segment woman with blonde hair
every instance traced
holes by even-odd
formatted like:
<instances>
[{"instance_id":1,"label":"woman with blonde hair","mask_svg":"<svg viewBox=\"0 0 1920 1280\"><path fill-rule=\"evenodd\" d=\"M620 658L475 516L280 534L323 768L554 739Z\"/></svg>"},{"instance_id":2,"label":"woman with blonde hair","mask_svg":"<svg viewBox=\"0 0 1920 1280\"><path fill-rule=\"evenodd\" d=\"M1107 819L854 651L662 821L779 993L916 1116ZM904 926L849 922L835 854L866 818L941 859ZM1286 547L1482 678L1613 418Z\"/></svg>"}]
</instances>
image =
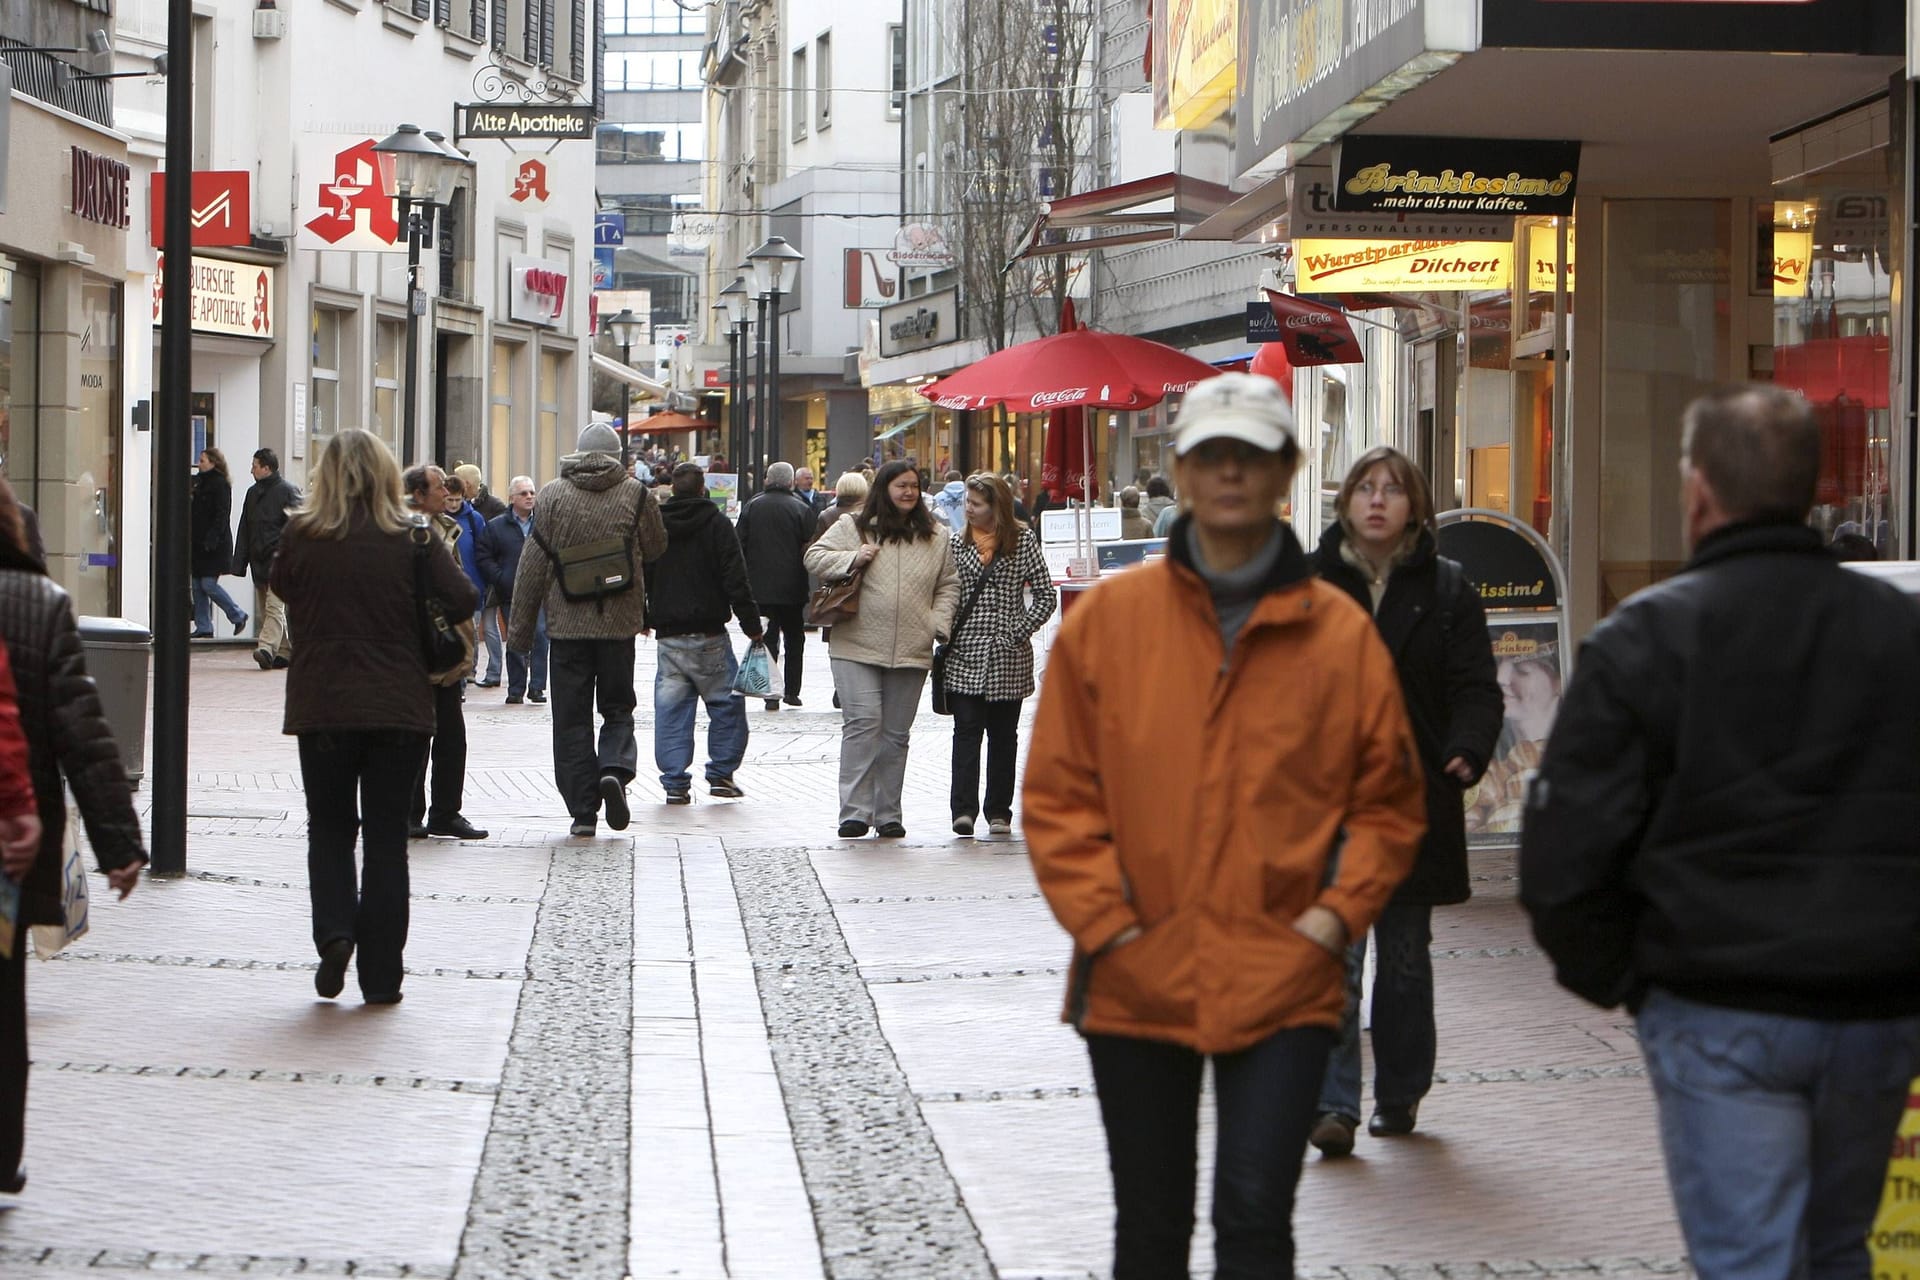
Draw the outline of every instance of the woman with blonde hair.
<instances>
[{"instance_id":1,"label":"woman with blonde hair","mask_svg":"<svg viewBox=\"0 0 1920 1280\"><path fill-rule=\"evenodd\" d=\"M856 471L848 471L840 476L835 486L835 502L821 512L814 536L815 541L843 516L857 511L864 505L870 486L866 476Z\"/></svg>"},{"instance_id":2,"label":"woman with blonde hair","mask_svg":"<svg viewBox=\"0 0 1920 1280\"><path fill-rule=\"evenodd\" d=\"M943 666L954 722L951 805L955 834L970 835L983 811L992 835L1010 835L1016 771L1018 725L1022 703L1035 689L1032 636L1053 616L1059 599L1036 532L1015 517L1013 493L1003 478L982 472L965 480L964 521L951 540L961 599ZM988 748L985 804L981 805L980 766L983 734Z\"/></svg>"},{"instance_id":3,"label":"woman with blonde hair","mask_svg":"<svg viewBox=\"0 0 1920 1280\"><path fill-rule=\"evenodd\" d=\"M436 718L418 610L418 572L455 623L471 617L478 602L475 589L444 543L405 509L398 466L382 441L364 430L347 429L329 440L312 471L306 504L288 520L272 570L272 590L284 600L303 643L286 685L284 732L297 736L309 817L308 859L314 942L321 960L314 987L326 999L338 995L357 946L359 986L368 1004L399 1002L408 924L408 804ZM356 878L356 833L364 847L364 873Z\"/></svg>"}]
</instances>

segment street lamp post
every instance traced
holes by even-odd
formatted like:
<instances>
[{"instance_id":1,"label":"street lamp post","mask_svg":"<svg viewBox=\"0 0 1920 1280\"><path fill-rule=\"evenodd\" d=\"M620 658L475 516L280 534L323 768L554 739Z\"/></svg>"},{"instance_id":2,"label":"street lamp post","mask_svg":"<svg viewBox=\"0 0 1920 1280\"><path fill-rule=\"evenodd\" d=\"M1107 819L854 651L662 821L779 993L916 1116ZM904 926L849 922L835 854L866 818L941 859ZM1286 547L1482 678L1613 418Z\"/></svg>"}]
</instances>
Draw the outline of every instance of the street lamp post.
<instances>
[{"instance_id":1,"label":"street lamp post","mask_svg":"<svg viewBox=\"0 0 1920 1280\"><path fill-rule=\"evenodd\" d=\"M781 432L779 301L782 293L791 293L797 283L799 267L805 256L780 235L771 237L748 256L759 291L769 298L766 338L770 354L768 365L768 413L765 419L765 430L760 442L761 451L754 460L760 473L780 448Z\"/></svg>"},{"instance_id":2,"label":"street lamp post","mask_svg":"<svg viewBox=\"0 0 1920 1280\"><path fill-rule=\"evenodd\" d=\"M748 295L755 305L755 317L751 323L755 353L750 411L745 422L745 446L741 455L734 459L734 471L740 476L740 491L743 498L755 493L758 474L751 461L759 454L759 444L767 429L769 387L768 376L769 317L767 292L755 284L750 275L747 279Z\"/></svg>"},{"instance_id":3,"label":"street lamp post","mask_svg":"<svg viewBox=\"0 0 1920 1280\"><path fill-rule=\"evenodd\" d=\"M729 340L729 408L727 450L730 458L740 458L743 447L743 424L745 419L744 384L745 333L748 292L744 280L738 277L720 291L714 306L726 317Z\"/></svg>"},{"instance_id":4,"label":"street lamp post","mask_svg":"<svg viewBox=\"0 0 1920 1280\"><path fill-rule=\"evenodd\" d=\"M420 255L423 243L431 241L437 211L449 204L461 165L470 163L464 155L446 145L438 133L423 133L418 126L403 123L393 134L374 146L376 153L393 157L394 195L407 241L407 298L402 449L402 464L413 464L417 440L419 319L425 312L425 295L420 286Z\"/></svg>"},{"instance_id":5,"label":"street lamp post","mask_svg":"<svg viewBox=\"0 0 1920 1280\"><path fill-rule=\"evenodd\" d=\"M606 322L606 327L615 344L621 348L622 367L631 368L630 351L639 341L644 323L630 308L624 308ZM633 425L630 419L632 402L631 387L624 383L621 388L622 402L621 422L623 427L621 461L624 468L629 460Z\"/></svg>"}]
</instances>

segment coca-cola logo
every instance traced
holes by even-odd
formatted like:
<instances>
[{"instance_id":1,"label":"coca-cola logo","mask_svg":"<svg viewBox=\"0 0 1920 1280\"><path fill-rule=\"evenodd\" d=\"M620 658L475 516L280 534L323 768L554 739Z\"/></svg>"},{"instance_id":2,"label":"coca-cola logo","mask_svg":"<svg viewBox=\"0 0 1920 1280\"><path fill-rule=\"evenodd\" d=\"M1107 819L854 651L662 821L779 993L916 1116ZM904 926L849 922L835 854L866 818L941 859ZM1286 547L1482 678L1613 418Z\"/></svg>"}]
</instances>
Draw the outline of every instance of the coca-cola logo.
<instances>
[{"instance_id":1,"label":"coca-cola logo","mask_svg":"<svg viewBox=\"0 0 1920 1280\"><path fill-rule=\"evenodd\" d=\"M1289 329L1301 329L1330 326L1336 322L1336 317L1326 313L1311 313L1307 314L1292 314L1285 319L1284 326Z\"/></svg>"},{"instance_id":2,"label":"coca-cola logo","mask_svg":"<svg viewBox=\"0 0 1920 1280\"><path fill-rule=\"evenodd\" d=\"M1085 386L1051 391L1045 391L1034 394L1031 399L1031 404L1036 408L1066 405L1084 400L1089 392Z\"/></svg>"}]
</instances>

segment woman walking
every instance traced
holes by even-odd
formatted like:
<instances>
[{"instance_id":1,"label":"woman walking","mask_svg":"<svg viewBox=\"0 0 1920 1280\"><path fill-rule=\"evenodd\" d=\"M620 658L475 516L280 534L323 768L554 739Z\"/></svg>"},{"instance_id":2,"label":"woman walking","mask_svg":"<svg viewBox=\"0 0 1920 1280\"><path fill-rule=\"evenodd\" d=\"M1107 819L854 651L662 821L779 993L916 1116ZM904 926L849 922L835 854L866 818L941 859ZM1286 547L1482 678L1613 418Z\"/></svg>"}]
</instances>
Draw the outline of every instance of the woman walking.
<instances>
[{"instance_id":1,"label":"woman walking","mask_svg":"<svg viewBox=\"0 0 1920 1280\"><path fill-rule=\"evenodd\" d=\"M807 571L825 580L861 572L858 614L833 626L829 643L836 693L844 713L840 768L840 837L856 839L873 829L882 838L904 837L901 799L910 734L937 639L946 638L958 599L958 586L949 545L938 533L923 501L916 469L900 460L882 466L859 513L843 517L807 549Z\"/></svg>"},{"instance_id":2,"label":"woman walking","mask_svg":"<svg viewBox=\"0 0 1920 1280\"><path fill-rule=\"evenodd\" d=\"M1376 1137L1409 1134L1415 1127L1419 1105L1431 1086L1436 1056L1433 973L1430 952L1432 907L1463 902L1470 896L1463 796L1487 768L1502 721L1502 703L1479 594L1457 563L1437 555L1430 488L1422 472L1400 452L1382 446L1363 455L1350 470L1336 499L1337 522L1326 531L1314 558L1314 571L1369 612L1394 661L1424 772L1427 830L1411 873L1401 884L1372 928L1377 957L1371 1017L1376 1102L1367 1128ZM1358 1016L1367 940L1356 935L1346 957L1347 1001L1338 1042L1329 1061L1311 1143L1329 1158L1351 1153L1360 1113L1361 1069Z\"/></svg>"},{"instance_id":3,"label":"woman walking","mask_svg":"<svg viewBox=\"0 0 1920 1280\"><path fill-rule=\"evenodd\" d=\"M238 636L243 633L249 619L217 581L230 568L232 559L231 480L223 453L210 447L200 453L192 483L190 524L191 548L191 590L194 625L190 635L195 638L210 638L214 636L211 606L217 603Z\"/></svg>"},{"instance_id":4,"label":"woman walking","mask_svg":"<svg viewBox=\"0 0 1920 1280\"><path fill-rule=\"evenodd\" d=\"M147 857L121 754L103 714L95 684L87 674L70 596L48 578L40 561L28 551L12 489L0 479L0 640L4 640L37 814L22 814L17 784L1 789L10 799L0 805L0 850L7 876L22 888L18 925L62 924L65 819L62 780L74 796L99 866L121 899L133 891ZM16 934L12 958L0 959L0 1193L18 1193L26 1183L21 1165L28 1072L24 936Z\"/></svg>"},{"instance_id":5,"label":"woman walking","mask_svg":"<svg viewBox=\"0 0 1920 1280\"><path fill-rule=\"evenodd\" d=\"M1015 783L1018 724L1022 703L1035 689L1032 637L1056 611L1058 597L1036 533L1015 518L1013 492L1000 477L982 472L965 480L964 524L952 539L960 602L943 671L954 719L951 806L955 833L970 836L983 811L991 835L1010 835ZM987 747L986 802L981 806L980 769L983 733Z\"/></svg>"},{"instance_id":6,"label":"woman walking","mask_svg":"<svg viewBox=\"0 0 1920 1280\"><path fill-rule=\"evenodd\" d=\"M1038 883L1075 945L1065 1015L1087 1039L1117 1201L1114 1276L1127 1280L1188 1275L1202 1069L1211 1058L1218 1120L1212 1210L1217 1280L1292 1276L1291 1210L1318 1092L1345 1000L1340 962L1349 939L1363 935L1411 864L1422 828L1421 780L1390 657L1366 615L1333 586L1313 580L1304 551L1274 512L1300 461L1289 409L1270 379L1223 373L1189 391L1175 424L1178 483L1190 512L1176 523L1164 561L1118 575L1087 594L1067 617L1052 648L1025 774L1024 824Z\"/></svg>"},{"instance_id":7,"label":"woman walking","mask_svg":"<svg viewBox=\"0 0 1920 1280\"><path fill-rule=\"evenodd\" d=\"M309 817L308 862L314 943L321 958L314 989L325 998L337 997L357 946L359 986L368 1004L398 1003L409 920L408 806L435 722L435 695L424 655L416 592L416 557L426 568L428 590L445 605L451 623L470 618L478 595L442 540L406 511L397 463L378 438L362 429L337 433L320 454L305 506L291 517L272 569L272 590L286 601L293 627L304 637L300 661L289 671L283 732L297 736ZM356 880L356 834L364 847L364 873Z\"/></svg>"},{"instance_id":8,"label":"woman walking","mask_svg":"<svg viewBox=\"0 0 1920 1280\"><path fill-rule=\"evenodd\" d=\"M816 540L840 520L842 516L857 512L863 507L871 486L865 475L854 470L841 474L835 486L835 498L833 503L821 512L814 536Z\"/></svg>"}]
</instances>

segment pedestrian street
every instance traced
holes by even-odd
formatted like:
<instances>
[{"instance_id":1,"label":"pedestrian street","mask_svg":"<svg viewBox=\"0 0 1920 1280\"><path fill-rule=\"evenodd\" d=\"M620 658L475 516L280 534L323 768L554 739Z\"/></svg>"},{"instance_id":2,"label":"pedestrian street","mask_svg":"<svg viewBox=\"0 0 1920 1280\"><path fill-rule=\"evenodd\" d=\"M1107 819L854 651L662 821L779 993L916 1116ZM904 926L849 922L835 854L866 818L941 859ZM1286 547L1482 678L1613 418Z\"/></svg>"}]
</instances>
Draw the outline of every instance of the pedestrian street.
<instances>
[{"instance_id":1,"label":"pedestrian street","mask_svg":"<svg viewBox=\"0 0 1920 1280\"><path fill-rule=\"evenodd\" d=\"M838 726L823 650L810 643L803 708L751 713L743 799L669 808L649 771L651 644L640 642L642 768L629 831L572 841L551 783L547 708L502 705L502 690L470 690L468 813L489 839L414 843L406 1002L385 1008L315 999L295 740L279 735L281 674L258 671L244 647L195 651L189 878L148 884L123 904L96 890L90 935L28 973L33 1053L25 1194L0 1212L0 1273L10 1278L333 1275L388 1277L841 1280L926 1277L1080 1280L1109 1273L1112 1206L1101 1127L1083 1046L1058 1017L1069 945L1036 892L1020 840L961 839L947 831L949 722L923 709L912 736L903 842L834 838ZM1308 1158L1296 1218L1303 1275L1371 1278L1675 1274L1686 1270L1660 1163L1651 1096L1627 1015L1590 1009L1556 988L1516 905L1512 856L1477 856L1473 902L1434 914L1441 1068L1412 1138L1361 1138L1354 1159ZM1192 1263L1205 1276L1213 1258L1203 1189Z\"/></svg>"}]
</instances>

